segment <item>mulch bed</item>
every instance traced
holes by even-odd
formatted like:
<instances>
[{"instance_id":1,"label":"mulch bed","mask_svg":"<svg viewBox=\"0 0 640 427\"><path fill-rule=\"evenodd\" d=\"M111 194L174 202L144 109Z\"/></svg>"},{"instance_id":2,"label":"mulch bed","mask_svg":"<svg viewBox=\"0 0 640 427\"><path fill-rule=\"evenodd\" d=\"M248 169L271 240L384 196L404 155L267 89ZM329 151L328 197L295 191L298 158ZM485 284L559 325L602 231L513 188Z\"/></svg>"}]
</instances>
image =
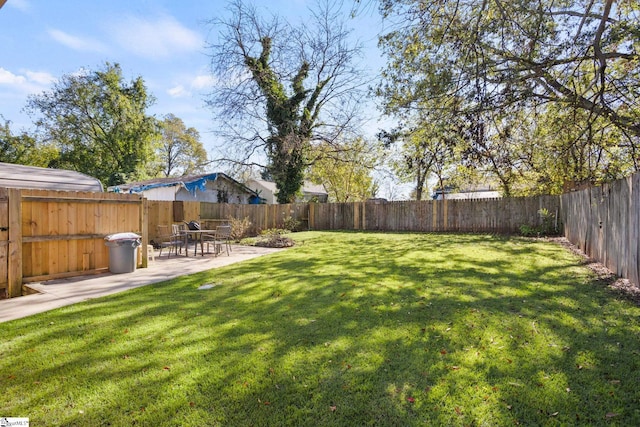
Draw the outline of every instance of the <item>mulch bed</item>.
<instances>
[{"instance_id":1,"label":"mulch bed","mask_svg":"<svg viewBox=\"0 0 640 427\"><path fill-rule=\"evenodd\" d=\"M635 303L640 306L640 287L632 283L627 279L619 277L605 266L594 259L589 257L579 248L563 237L554 237L552 238L543 238L543 240L550 241L558 244L577 255L583 260L583 264L594 272L596 276L596 281L601 284L614 290Z\"/></svg>"}]
</instances>

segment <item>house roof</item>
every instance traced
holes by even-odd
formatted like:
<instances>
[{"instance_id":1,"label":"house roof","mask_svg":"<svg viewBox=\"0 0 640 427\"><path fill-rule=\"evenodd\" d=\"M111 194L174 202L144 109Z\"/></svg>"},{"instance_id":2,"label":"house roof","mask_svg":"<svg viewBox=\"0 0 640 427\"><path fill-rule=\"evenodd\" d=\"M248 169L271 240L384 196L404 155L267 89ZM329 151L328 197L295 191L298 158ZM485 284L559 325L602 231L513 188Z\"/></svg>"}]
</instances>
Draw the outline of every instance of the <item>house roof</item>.
<instances>
[{"instance_id":1,"label":"house roof","mask_svg":"<svg viewBox=\"0 0 640 427\"><path fill-rule=\"evenodd\" d=\"M325 188L323 184L315 184L311 182L307 181L305 181L303 186L302 191L309 194L323 195L327 195L328 193Z\"/></svg>"},{"instance_id":2,"label":"house roof","mask_svg":"<svg viewBox=\"0 0 640 427\"><path fill-rule=\"evenodd\" d=\"M303 185L301 189L303 193L319 195L326 195L328 194L326 190L322 184L315 184L309 181L304 181ZM275 182L268 181L264 180L252 179L251 181L255 182L261 185L266 189L274 193L278 190Z\"/></svg>"},{"instance_id":3,"label":"house roof","mask_svg":"<svg viewBox=\"0 0 640 427\"><path fill-rule=\"evenodd\" d=\"M248 193L257 196L257 193L234 179L223 173L210 173L205 174L177 177L159 178L143 181L133 182L116 186L108 187L108 191L116 192L135 193L140 193L154 188L178 186L183 187L193 194L195 194L196 190L205 191L207 181L214 181L221 178L231 181Z\"/></svg>"},{"instance_id":4,"label":"house roof","mask_svg":"<svg viewBox=\"0 0 640 427\"><path fill-rule=\"evenodd\" d=\"M98 179L79 172L67 170L46 168L6 163L0 163L0 187L71 191L98 192L102 192L103 188L101 183Z\"/></svg>"},{"instance_id":5,"label":"house roof","mask_svg":"<svg viewBox=\"0 0 640 427\"><path fill-rule=\"evenodd\" d=\"M483 191L472 191L453 193L447 193L445 198L451 200L464 200L481 199L485 199L502 198L500 191L486 190Z\"/></svg>"}]
</instances>

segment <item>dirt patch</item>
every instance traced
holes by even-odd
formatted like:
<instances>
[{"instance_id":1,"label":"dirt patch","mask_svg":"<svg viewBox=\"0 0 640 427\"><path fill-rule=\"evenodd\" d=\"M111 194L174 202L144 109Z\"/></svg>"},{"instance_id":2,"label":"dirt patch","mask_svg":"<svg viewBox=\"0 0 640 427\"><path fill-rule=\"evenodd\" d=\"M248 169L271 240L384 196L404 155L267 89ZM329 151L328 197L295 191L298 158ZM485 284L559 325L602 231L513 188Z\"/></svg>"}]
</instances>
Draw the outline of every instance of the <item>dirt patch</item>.
<instances>
[{"instance_id":1,"label":"dirt patch","mask_svg":"<svg viewBox=\"0 0 640 427\"><path fill-rule=\"evenodd\" d=\"M596 282L601 284L619 293L640 306L640 287L630 282L628 279L620 278L605 266L594 259L589 257L579 248L563 237L555 237L553 238L543 238L540 240L550 241L560 245L582 259L584 265L593 271L596 276Z\"/></svg>"}]
</instances>

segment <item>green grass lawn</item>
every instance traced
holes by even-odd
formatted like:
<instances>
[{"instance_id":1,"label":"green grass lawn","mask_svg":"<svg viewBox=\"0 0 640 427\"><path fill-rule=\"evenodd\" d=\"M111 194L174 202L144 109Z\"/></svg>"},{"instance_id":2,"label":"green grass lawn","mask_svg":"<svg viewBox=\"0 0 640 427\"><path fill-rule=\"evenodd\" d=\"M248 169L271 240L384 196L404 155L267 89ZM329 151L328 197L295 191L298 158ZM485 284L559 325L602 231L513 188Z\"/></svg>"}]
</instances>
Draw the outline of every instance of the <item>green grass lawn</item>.
<instances>
[{"instance_id":1,"label":"green grass lawn","mask_svg":"<svg viewBox=\"0 0 640 427\"><path fill-rule=\"evenodd\" d=\"M315 232L295 234L296 248L232 266L164 282L0 325L0 416L29 417L33 426L58 425L308 426L421 425L640 425L640 308L621 297L596 280L578 258L553 243L480 235L394 234ZM197 290L203 283L216 285L207 290Z\"/></svg>"}]
</instances>

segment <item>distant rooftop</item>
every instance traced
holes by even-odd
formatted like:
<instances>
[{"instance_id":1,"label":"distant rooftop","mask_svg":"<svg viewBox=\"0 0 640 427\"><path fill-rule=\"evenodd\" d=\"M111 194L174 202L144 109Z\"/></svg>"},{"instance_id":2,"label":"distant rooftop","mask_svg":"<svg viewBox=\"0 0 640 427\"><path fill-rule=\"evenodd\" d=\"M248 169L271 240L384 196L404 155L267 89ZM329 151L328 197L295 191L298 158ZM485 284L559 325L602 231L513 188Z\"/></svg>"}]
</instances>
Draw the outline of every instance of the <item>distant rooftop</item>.
<instances>
[{"instance_id":1,"label":"distant rooftop","mask_svg":"<svg viewBox=\"0 0 640 427\"><path fill-rule=\"evenodd\" d=\"M140 193L153 188L178 186L186 188L190 192L195 194L195 190L206 191L206 181L213 181L222 178L234 183L249 193L257 196L257 193L234 179L223 173L208 173L206 174L193 175L178 177L158 178L142 181L134 182L108 187L108 191L112 192L133 193Z\"/></svg>"},{"instance_id":2,"label":"distant rooftop","mask_svg":"<svg viewBox=\"0 0 640 427\"><path fill-rule=\"evenodd\" d=\"M326 195L327 192L323 184L315 184L310 181L304 181L301 190L307 194L318 195ZM260 184L265 188L274 193L278 190L275 182L258 179L253 179L249 181L254 181Z\"/></svg>"},{"instance_id":3,"label":"distant rooftop","mask_svg":"<svg viewBox=\"0 0 640 427\"><path fill-rule=\"evenodd\" d=\"M101 183L98 179L79 172L68 170L45 168L6 163L0 163L0 187L28 189L60 190L65 191L102 192L103 188Z\"/></svg>"}]
</instances>

